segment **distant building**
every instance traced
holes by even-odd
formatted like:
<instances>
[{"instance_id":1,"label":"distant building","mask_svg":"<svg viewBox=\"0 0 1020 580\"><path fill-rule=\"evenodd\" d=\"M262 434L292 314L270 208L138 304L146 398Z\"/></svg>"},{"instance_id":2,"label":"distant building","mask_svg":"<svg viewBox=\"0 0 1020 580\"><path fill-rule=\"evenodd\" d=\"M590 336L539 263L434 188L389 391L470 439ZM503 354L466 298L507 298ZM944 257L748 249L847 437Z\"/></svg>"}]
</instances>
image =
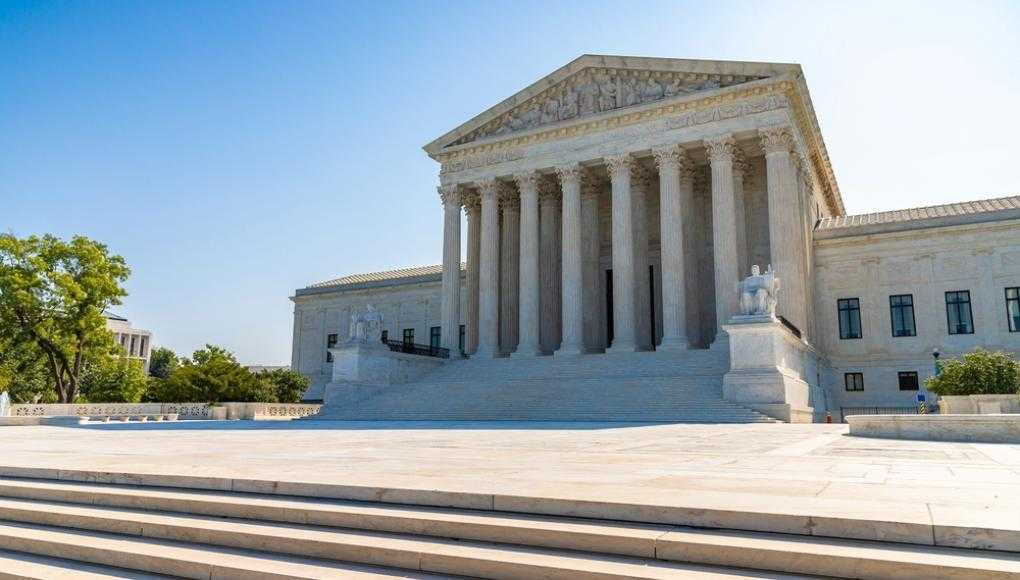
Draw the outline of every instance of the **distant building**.
<instances>
[{"instance_id":1,"label":"distant building","mask_svg":"<svg viewBox=\"0 0 1020 580\"><path fill-rule=\"evenodd\" d=\"M128 357L142 360L144 371L148 373L150 361L151 343L151 331L132 328L129 320L113 313L106 312L105 316L107 320L107 329L114 334L114 341L121 346Z\"/></svg>"},{"instance_id":2,"label":"distant building","mask_svg":"<svg viewBox=\"0 0 1020 580\"><path fill-rule=\"evenodd\" d=\"M259 374L267 372L272 372L278 370L289 370L291 366L287 365L250 365L245 367L248 371L254 374Z\"/></svg>"}]
</instances>

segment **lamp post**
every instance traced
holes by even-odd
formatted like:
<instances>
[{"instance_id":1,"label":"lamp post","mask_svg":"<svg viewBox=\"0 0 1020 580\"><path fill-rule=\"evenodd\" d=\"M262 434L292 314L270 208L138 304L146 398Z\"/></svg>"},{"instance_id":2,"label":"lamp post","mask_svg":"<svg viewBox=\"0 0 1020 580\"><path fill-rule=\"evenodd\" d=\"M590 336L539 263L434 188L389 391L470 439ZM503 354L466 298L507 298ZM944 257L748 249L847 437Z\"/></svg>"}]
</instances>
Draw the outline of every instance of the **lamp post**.
<instances>
[{"instance_id":1,"label":"lamp post","mask_svg":"<svg viewBox=\"0 0 1020 580\"><path fill-rule=\"evenodd\" d=\"M932 354L934 361L934 371L936 376L939 376L941 369L940 365L939 360L941 353L937 347L933 349Z\"/></svg>"}]
</instances>

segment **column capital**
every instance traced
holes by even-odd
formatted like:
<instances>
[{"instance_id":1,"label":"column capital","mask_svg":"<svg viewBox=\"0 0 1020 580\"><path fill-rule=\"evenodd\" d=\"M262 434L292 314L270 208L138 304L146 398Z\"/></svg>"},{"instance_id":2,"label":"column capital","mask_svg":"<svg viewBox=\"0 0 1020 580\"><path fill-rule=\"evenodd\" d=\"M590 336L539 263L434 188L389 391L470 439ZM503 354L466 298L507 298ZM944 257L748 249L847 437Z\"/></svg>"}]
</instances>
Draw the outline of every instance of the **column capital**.
<instances>
[{"instance_id":1,"label":"column capital","mask_svg":"<svg viewBox=\"0 0 1020 580\"><path fill-rule=\"evenodd\" d=\"M690 163L690 159L686 150L679 145L670 145L653 149L652 151L655 162L659 171L673 169L680 170L681 166Z\"/></svg>"},{"instance_id":2,"label":"column capital","mask_svg":"<svg viewBox=\"0 0 1020 580\"><path fill-rule=\"evenodd\" d=\"M618 155L604 157L610 177L616 176L620 171L632 169L635 163L635 158L629 153Z\"/></svg>"},{"instance_id":3,"label":"column capital","mask_svg":"<svg viewBox=\"0 0 1020 580\"><path fill-rule=\"evenodd\" d=\"M461 195L461 202L466 211L469 212L480 209L481 205L480 195L472 192L466 192Z\"/></svg>"},{"instance_id":4,"label":"column capital","mask_svg":"<svg viewBox=\"0 0 1020 580\"><path fill-rule=\"evenodd\" d=\"M555 204L559 202L560 194L560 190L555 180L551 179L541 179L538 183L539 199L542 204Z\"/></svg>"},{"instance_id":5,"label":"column capital","mask_svg":"<svg viewBox=\"0 0 1020 580\"><path fill-rule=\"evenodd\" d=\"M789 127L785 125L773 125L775 126L763 127L758 130L762 149L766 155L781 153L788 153L794 149L794 140L793 135Z\"/></svg>"},{"instance_id":6,"label":"column capital","mask_svg":"<svg viewBox=\"0 0 1020 580\"><path fill-rule=\"evenodd\" d=\"M556 167L555 169L556 175L559 180L562 187L565 187L569 184L578 184L583 176L584 175L584 171L582 167L578 162Z\"/></svg>"},{"instance_id":7,"label":"column capital","mask_svg":"<svg viewBox=\"0 0 1020 580\"><path fill-rule=\"evenodd\" d=\"M491 178L493 179L485 179L477 182L480 196L482 200L489 199L494 199L497 195L500 183L497 179Z\"/></svg>"},{"instance_id":8,"label":"column capital","mask_svg":"<svg viewBox=\"0 0 1020 580\"><path fill-rule=\"evenodd\" d=\"M522 195L536 191L540 177L538 173L534 171L528 171L515 174L513 178L517 186L519 191Z\"/></svg>"},{"instance_id":9,"label":"column capital","mask_svg":"<svg viewBox=\"0 0 1020 580\"><path fill-rule=\"evenodd\" d=\"M704 144L711 163L732 162L738 151L736 141L732 134L725 134L704 140Z\"/></svg>"},{"instance_id":10,"label":"column capital","mask_svg":"<svg viewBox=\"0 0 1020 580\"><path fill-rule=\"evenodd\" d=\"M745 156L741 150L737 148L734 154L733 161L733 169L734 173L738 173L742 176L746 175L750 169L750 165L747 161Z\"/></svg>"},{"instance_id":11,"label":"column capital","mask_svg":"<svg viewBox=\"0 0 1020 580\"><path fill-rule=\"evenodd\" d=\"M437 190L443 205L448 205L452 204L459 205L461 202L461 197L459 184L448 184L437 187Z\"/></svg>"}]
</instances>

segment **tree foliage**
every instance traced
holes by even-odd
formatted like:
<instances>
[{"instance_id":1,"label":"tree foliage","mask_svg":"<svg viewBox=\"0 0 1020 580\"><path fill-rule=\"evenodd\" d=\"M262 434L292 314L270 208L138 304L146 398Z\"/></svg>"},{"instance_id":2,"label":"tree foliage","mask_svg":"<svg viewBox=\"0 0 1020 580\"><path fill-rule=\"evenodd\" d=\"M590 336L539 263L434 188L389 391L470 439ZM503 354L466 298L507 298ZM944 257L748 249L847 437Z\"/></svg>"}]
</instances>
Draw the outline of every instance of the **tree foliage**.
<instances>
[{"instance_id":1,"label":"tree foliage","mask_svg":"<svg viewBox=\"0 0 1020 580\"><path fill-rule=\"evenodd\" d=\"M166 379L179 367L180 363L179 358L171 349L163 347L157 347L150 350L149 375L159 379Z\"/></svg>"},{"instance_id":2,"label":"tree foliage","mask_svg":"<svg viewBox=\"0 0 1020 580\"><path fill-rule=\"evenodd\" d=\"M144 371L142 361L124 356L98 356L88 362L81 378L81 390L82 398L89 402L132 403L140 401L148 386L148 379Z\"/></svg>"},{"instance_id":3,"label":"tree foliage","mask_svg":"<svg viewBox=\"0 0 1020 580\"><path fill-rule=\"evenodd\" d=\"M126 292L122 285L131 272L122 257L110 254L106 246L82 236L75 236L68 242L52 236L18 238L10 234L0 234L0 337L17 347L32 345L42 354L59 402L74 402L79 393L81 375L87 359L94 354L115 352L112 337L105 327L104 310L119 303Z\"/></svg>"},{"instance_id":4,"label":"tree foliage","mask_svg":"<svg viewBox=\"0 0 1020 580\"><path fill-rule=\"evenodd\" d=\"M272 385L276 401L282 403L295 403L300 401L303 394L308 388L310 382L308 378L295 371L288 369L275 369L275 370L264 372L258 375L259 380L267 382Z\"/></svg>"},{"instance_id":5,"label":"tree foliage","mask_svg":"<svg viewBox=\"0 0 1020 580\"><path fill-rule=\"evenodd\" d=\"M238 363L233 353L215 345L207 345L202 349L195 351L190 359L182 359L179 367L172 371L166 380L151 380L149 390L146 395L146 400L164 402L277 402L276 388L272 382L264 380L249 371Z\"/></svg>"},{"instance_id":6,"label":"tree foliage","mask_svg":"<svg viewBox=\"0 0 1020 580\"><path fill-rule=\"evenodd\" d=\"M1012 353L998 352L977 349L958 358L946 360L940 363L940 373L936 376L928 378L925 383L927 389L939 395L1006 394L1020 394L1020 362L1016 361Z\"/></svg>"}]
</instances>

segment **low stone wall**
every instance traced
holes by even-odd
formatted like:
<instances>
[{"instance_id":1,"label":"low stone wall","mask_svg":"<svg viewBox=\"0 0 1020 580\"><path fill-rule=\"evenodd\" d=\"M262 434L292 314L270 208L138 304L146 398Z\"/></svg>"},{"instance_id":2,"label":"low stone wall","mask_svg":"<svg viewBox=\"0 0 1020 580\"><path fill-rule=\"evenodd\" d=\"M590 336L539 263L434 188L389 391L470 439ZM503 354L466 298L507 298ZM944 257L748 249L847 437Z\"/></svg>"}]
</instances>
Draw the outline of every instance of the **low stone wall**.
<instances>
[{"instance_id":1,"label":"low stone wall","mask_svg":"<svg viewBox=\"0 0 1020 580\"><path fill-rule=\"evenodd\" d=\"M918 440L999 443L1020 443L1020 415L853 415L847 417L850 435L865 437Z\"/></svg>"},{"instance_id":2,"label":"low stone wall","mask_svg":"<svg viewBox=\"0 0 1020 580\"><path fill-rule=\"evenodd\" d=\"M110 416L177 415L181 419L209 419L214 418L237 419L286 419L312 415L318 412L320 405L313 404L261 403L223 403L221 407L215 407L206 403L92 403L88 404L11 404L11 416L24 417Z\"/></svg>"},{"instance_id":3,"label":"low stone wall","mask_svg":"<svg viewBox=\"0 0 1020 580\"><path fill-rule=\"evenodd\" d=\"M944 396L939 399L940 413L945 414L1020 414L1020 395L980 395L958 396Z\"/></svg>"}]
</instances>

